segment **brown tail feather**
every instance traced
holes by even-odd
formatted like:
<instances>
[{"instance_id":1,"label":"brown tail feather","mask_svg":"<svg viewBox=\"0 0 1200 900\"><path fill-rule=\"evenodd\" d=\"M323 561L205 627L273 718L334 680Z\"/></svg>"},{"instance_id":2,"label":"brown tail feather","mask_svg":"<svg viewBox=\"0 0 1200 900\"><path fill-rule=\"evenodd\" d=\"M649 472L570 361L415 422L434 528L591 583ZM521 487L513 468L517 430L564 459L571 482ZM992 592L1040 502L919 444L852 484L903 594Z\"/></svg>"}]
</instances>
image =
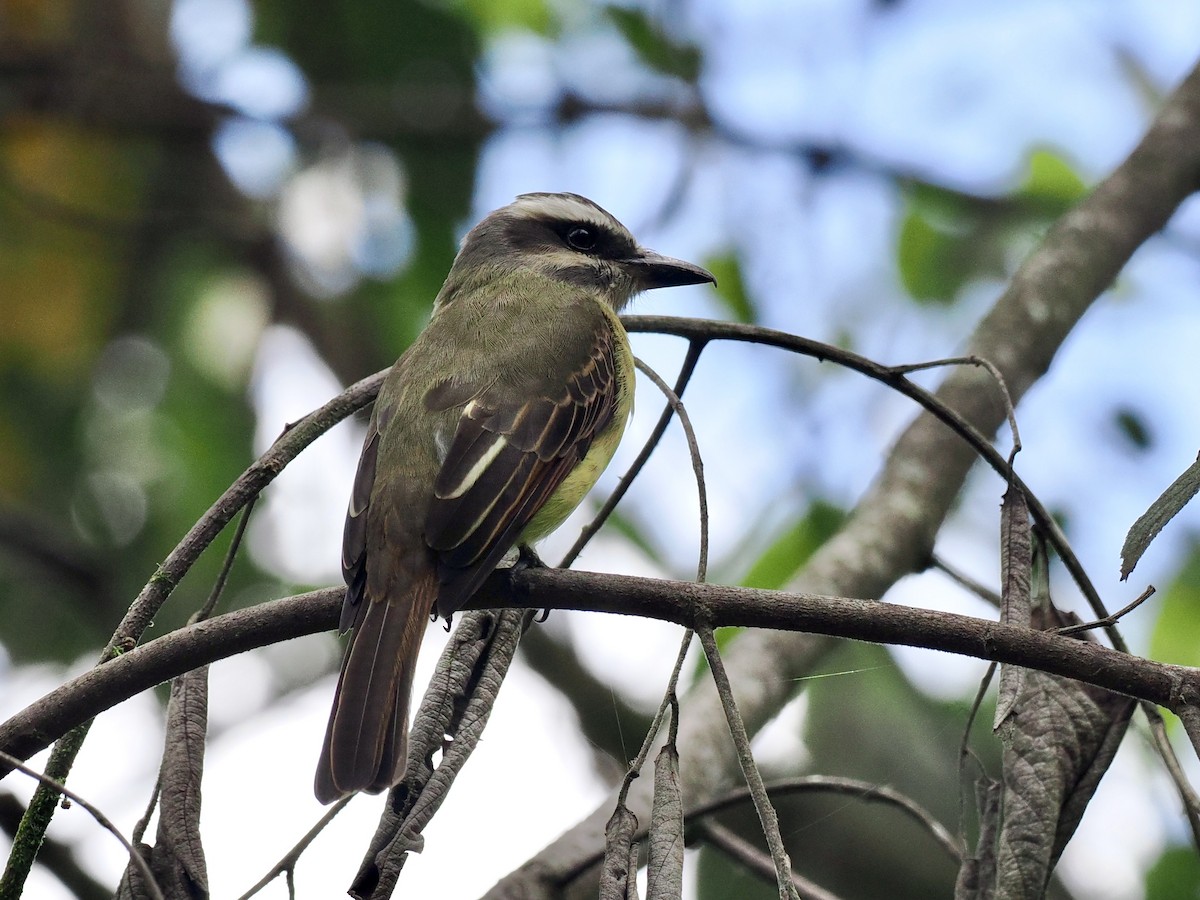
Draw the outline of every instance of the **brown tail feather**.
<instances>
[{"instance_id":1,"label":"brown tail feather","mask_svg":"<svg viewBox=\"0 0 1200 900\"><path fill-rule=\"evenodd\" d=\"M433 576L413 586L404 597L391 601L361 598L366 606L350 640L342 666L316 774L315 795L324 804L359 790L375 792L391 787L403 777L407 750L407 717L415 665L436 590L436 581Z\"/></svg>"}]
</instances>

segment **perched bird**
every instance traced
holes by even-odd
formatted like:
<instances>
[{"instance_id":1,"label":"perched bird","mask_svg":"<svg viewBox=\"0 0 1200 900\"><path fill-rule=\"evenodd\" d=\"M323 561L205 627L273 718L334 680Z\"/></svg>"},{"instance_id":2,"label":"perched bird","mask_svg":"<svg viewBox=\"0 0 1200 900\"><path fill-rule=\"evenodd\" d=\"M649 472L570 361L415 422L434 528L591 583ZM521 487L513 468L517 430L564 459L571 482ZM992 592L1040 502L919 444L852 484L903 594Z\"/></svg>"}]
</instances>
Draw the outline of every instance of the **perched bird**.
<instances>
[{"instance_id":1,"label":"perched bird","mask_svg":"<svg viewBox=\"0 0 1200 900\"><path fill-rule=\"evenodd\" d=\"M430 323L392 368L380 391L367 431L345 522L342 567L347 587L339 630L352 629L315 778L315 795L324 804L358 790L377 792L398 783L405 773L408 710L415 662L429 618L459 611L511 548L530 545L557 527L582 499L611 459L632 408L634 363L627 336L617 314L635 294L648 289L715 281L706 269L641 248L626 227L592 201L572 193L529 193L487 216L467 234L436 301Z\"/></svg>"}]
</instances>

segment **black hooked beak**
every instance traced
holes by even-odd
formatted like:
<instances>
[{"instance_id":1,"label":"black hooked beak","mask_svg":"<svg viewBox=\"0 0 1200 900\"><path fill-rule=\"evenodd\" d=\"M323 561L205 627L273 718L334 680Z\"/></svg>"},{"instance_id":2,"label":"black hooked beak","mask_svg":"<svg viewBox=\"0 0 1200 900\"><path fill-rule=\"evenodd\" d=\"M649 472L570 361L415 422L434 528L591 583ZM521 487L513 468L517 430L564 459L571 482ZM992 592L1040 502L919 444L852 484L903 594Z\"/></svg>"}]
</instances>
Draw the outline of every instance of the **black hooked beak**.
<instances>
[{"instance_id":1,"label":"black hooked beak","mask_svg":"<svg viewBox=\"0 0 1200 900\"><path fill-rule=\"evenodd\" d=\"M705 283L716 284L716 279L709 271L702 267L686 261L666 256L647 249L639 249L637 255L626 261L628 270L635 280L640 290L649 290L659 288Z\"/></svg>"}]
</instances>

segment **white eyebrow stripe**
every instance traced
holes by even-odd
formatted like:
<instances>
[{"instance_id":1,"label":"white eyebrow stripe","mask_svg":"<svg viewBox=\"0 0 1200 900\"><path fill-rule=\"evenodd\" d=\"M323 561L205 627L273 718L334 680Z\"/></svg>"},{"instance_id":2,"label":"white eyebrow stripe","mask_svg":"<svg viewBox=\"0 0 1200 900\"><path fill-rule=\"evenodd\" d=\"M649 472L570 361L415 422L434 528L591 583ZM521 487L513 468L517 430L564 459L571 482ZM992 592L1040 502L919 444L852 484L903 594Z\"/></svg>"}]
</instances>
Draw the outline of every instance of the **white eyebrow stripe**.
<instances>
[{"instance_id":1,"label":"white eyebrow stripe","mask_svg":"<svg viewBox=\"0 0 1200 900\"><path fill-rule=\"evenodd\" d=\"M460 497L475 484L480 476L496 458L506 445L507 441L503 435L495 434L491 445L484 454L465 474L458 484L450 492L437 494L440 499L454 499Z\"/></svg>"},{"instance_id":2,"label":"white eyebrow stripe","mask_svg":"<svg viewBox=\"0 0 1200 900\"><path fill-rule=\"evenodd\" d=\"M602 228L624 230L620 224L593 206L583 203L572 198L559 195L550 195L537 197L521 197L512 205L531 216L542 216L557 219L588 222Z\"/></svg>"}]
</instances>

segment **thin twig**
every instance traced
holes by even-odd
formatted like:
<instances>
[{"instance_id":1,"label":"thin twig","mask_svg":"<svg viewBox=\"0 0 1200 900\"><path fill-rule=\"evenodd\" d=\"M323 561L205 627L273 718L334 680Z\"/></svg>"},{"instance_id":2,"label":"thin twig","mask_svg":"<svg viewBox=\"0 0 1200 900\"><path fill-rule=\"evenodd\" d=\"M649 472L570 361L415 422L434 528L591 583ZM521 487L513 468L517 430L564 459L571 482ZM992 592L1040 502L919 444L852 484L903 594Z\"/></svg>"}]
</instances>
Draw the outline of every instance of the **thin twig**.
<instances>
[{"instance_id":1,"label":"thin twig","mask_svg":"<svg viewBox=\"0 0 1200 900\"><path fill-rule=\"evenodd\" d=\"M1192 787L1181 765L1167 732L1164 720L1156 705L1142 701L1138 703L1147 720L1152 740L1166 767L1182 803L1192 833L1193 845L1200 853L1200 798Z\"/></svg>"},{"instance_id":2,"label":"thin twig","mask_svg":"<svg viewBox=\"0 0 1200 900\"><path fill-rule=\"evenodd\" d=\"M111 885L104 884L84 869L75 855L73 846L48 837L39 850L38 863L65 887L69 895L79 900L113 900L113 891ZM0 791L0 832L10 838L15 835L26 806L13 794Z\"/></svg>"},{"instance_id":3,"label":"thin twig","mask_svg":"<svg viewBox=\"0 0 1200 900\"><path fill-rule=\"evenodd\" d=\"M675 407L668 401L659 419L635 460L621 477L616 488L593 518L582 530L574 545L567 551L558 568L569 568L604 523L627 492L648 461L661 439L674 413ZM681 398L694 372L696 365L707 342L701 339L689 341L689 347L674 387L674 395Z\"/></svg>"},{"instance_id":4,"label":"thin twig","mask_svg":"<svg viewBox=\"0 0 1200 900\"><path fill-rule=\"evenodd\" d=\"M0 881L0 900L15 900L23 895L25 884L54 814L60 794L52 785L60 786L65 783L72 765L90 728L91 720L86 718L81 724L76 724L57 741L46 763L44 775L50 779L50 784L43 782L38 784L14 835L10 854ZM0 755L0 768L9 771L6 757Z\"/></svg>"},{"instance_id":5,"label":"thin twig","mask_svg":"<svg viewBox=\"0 0 1200 900\"><path fill-rule=\"evenodd\" d=\"M693 629L686 629L663 698L647 732L637 755L630 763L623 781L618 801L623 803L631 783L639 774L645 763L668 709L677 709L676 691L679 677L694 634ZM672 731L676 726L677 716L672 721Z\"/></svg>"},{"instance_id":6,"label":"thin twig","mask_svg":"<svg viewBox=\"0 0 1200 900\"><path fill-rule=\"evenodd\" d=\"M301 855L331 821L345 808L355 795L342 798L332 805L309 831L251 888L238 899L246 900L262 890L281 874L287 874L291 891L294 887L291 880L295 866Z\"/></svg>"},{"instance_id":7,"label":"thin twig","mask_svg":"<svg viewBox=\"0 0 1200 900\"><path fill-rule=\"evenodd\" d=\"M1007 421L1009 426L1013 444L1007 461L1010 469L1017 453L1022 449L1022 445L1017 424L1014 405L1005 380L997 366L988 359L974 355L949 358L891 367L896 374L901 375L937 367L964 365L983 367L990 373L1001 393Z\"/></svg>"},{"instance_id":8,"label":"thin twig","mask_svg":"<svg viewBox=\"0 0 1200 900\"><path fill-rule=\"evenodd\" d=\"M711 625L703 620L696 627L729 726L743 774L764 832L774 865L781 900L798 899L791 878L791 864L779 830L778 817L772 805L751 750L749 737L733 697L731 685L724 667Z\"/></svg>"},{"instance_id":9,"label":"thin twig","mask_svg":"<svg viewBox=\"0 0 1200 900\"><path fill-rule=\"evenodd\" d=\"M241 545L248 522L258 498L258 494L251 496L243 509L220 570L207 599L205 603L193 616L190 621L201 621L209 618L221 598L234 562Z\"/></svg>"},{"instance_id":10,"label":"thin twig","mask_svg":"<svg viewBox=\"0 0 1200 900\"><path fill-rule=\"evenodd\" d=\"M715 822L705 822L697 827L698 835L708 843L769 883L776 883L776 871L772 858L742 838L730 829ZM802 900L840 900L839 896L828 891L791 869L789 873L790 884Z\"/></svg>"},{"instance_id":11,"label":"thin twig","mask_svg":"<svg viewBox=\"0 0 1200 900\"><path fill-rule=\"evenodd\" d=\"M699 508L700 544L696 581L702 584L706 579L709 545L709 518L706 486L698 442L689 417L678 395L661 378L655 371L640 359L635 358L635 364L666 396L671 409L678 415L686 437L697 485Z\"/></svg>"},{"instance_id":12,"label":"thin twig","mask_svg":"<svg viewBox=\"0 0 1200 900\"><path fill-rule=\"evenodd\" d=\"M160 769L156 776L150 799L142 816L135 825L132 835L132 840L136 843L140 843L147 831L157 805L162 785L162 773Z\"/></svg>"},{"instance_id":13,"label":"thin twig","mask_svg":"<svg viewBox=\"0 0 1200 900\"><path fill-rule=\"evenodd\" d=\"M824 361L829 361L885 384L918 404L961 437L998 474L1025 492L1033 519L1046 531L1047 537L1097 617L1104 618L1108 613L1095 587L1054 519L1021 478L1013 472L1008 462L976 428L936 396L885 366L845 349L761 326L709 320L662 316L629 316L622 319L627 331L671 334L690 340L724 340L762 344ZM1115 648L1128 652L1128 646L1115 628L1108 628L1107 632Z\"/></svg>"},{"instance_id":14,"label":"thin twig","mask_svg":"<svg viewBox=\"0 0 1200 900\"><path fill-rule=\"evenodd\" d=\"M975 696L969 710L960 741L958 760L958 805L960 842L966 847L967 822L966 801L964 790L967 783L966 766L968 759L974 759L978 762L970 746L970 735L988 689L996 673L997 664L993 661L988 667L981 680Z\"/></svg>"},{"instance_id":15,"label":"thin twig","mask_svg":"<svg viewBox=\"0 0 1200 900\"><path fill-rule=\"evenodd\" d=\"M961 862L964 851L961 843L927 810L914 800L891 787L857 779L837 776L819 776L813 775L773 780L766 783L767 792L773 798L799 793L832 793L850 796L865 802L876 802L893 807L909 816L922 826L954 862ZM717 798L687 810L685 817L689 824L741 805L751 798L748 788L743 786L732 790Z\"/></svg>"},{"instance_id":16,"label":"thin twig","mask_svg":"<svg viewBox=\"0 0 1200 900\"><path fill-rule=\"evenodd\" d=\"M635 365L654 382L667 398L668 407L660 421L664 428L671 412L678 414L686 436L697 485L700 515L700 544L696 580L702 584L706 577L708 554L708 514L706 486L698 443L689 417L678 395L645 362L635 358ZM678 703L676 694L678 681L694 632L689 627L685 632L665 693L637 756L628 768L621 787L618 803L623 804L633 779L639 776L668 708L677 708ZM686 385L685 372L689 377L694 365L693 355L690 351L679 378ZM672 720L672 733L677 727L677 714ZM656 440L645 445L652 450ZM694 355L698 360L699 350Z\"/></svg>"},{"instance_id":17,"label":"thin twig","mask_svg":"<svg viewBox=\"0 0 1200 900\"><path fill-rule=\"evenodd\" d=\"M952 580L982 600L999 609L1002 602L999 593L983 584L952 565L935 553L931 560L931 566L946 575Z\"/></svg>"},{"instance_id":18,"label":"thin twig","mask_svg":"<svg viewBox=\"0 0 1200 900\"><path fill-rule=\"evenodd\" d=\"M1140 595L1127 605L1105 617L1094 621L1055 628L1055 632L1061 635L1071 635L1103 627L1108 627L1115 624L1123 617L1141 605L1157 591L1153 585L1149 585Z\"/></svg>"},{"instance_id":19,"label":"thin twig","mask_svg":"<svg viewBox=\"0 0 1200 900\"><path fill-rule=\"evenodd\" d=\"M97 823L112 834L124 847L145 883L146 889L155 900L165 900L149 865L139 852L110 820L98 808L82 797L48 776L29 767L14 757L0 750L0 756L7 765L35 779L48 789L77 804L90 814Z\"/></svg>"}]
</instances>

